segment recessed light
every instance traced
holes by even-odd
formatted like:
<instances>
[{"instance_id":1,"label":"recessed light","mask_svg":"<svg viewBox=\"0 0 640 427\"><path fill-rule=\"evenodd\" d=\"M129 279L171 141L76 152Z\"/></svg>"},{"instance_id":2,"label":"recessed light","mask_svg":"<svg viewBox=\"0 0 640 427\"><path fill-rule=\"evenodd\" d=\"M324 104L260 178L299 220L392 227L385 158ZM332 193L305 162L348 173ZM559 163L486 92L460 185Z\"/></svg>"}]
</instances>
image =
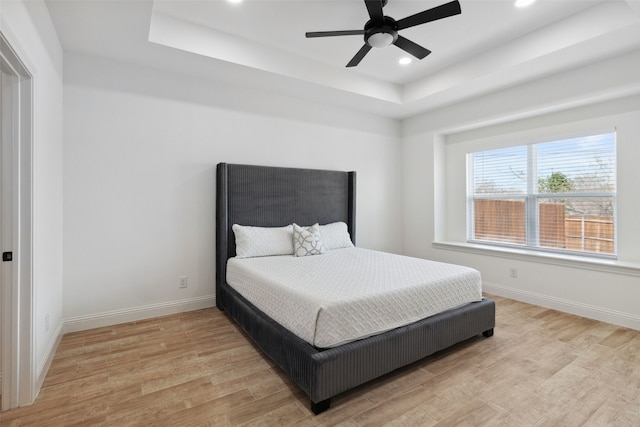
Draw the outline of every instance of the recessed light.
<instances>
[{"instance_id":1,"label":"recessed light","mask_svg":"<svg viewBox=\"0 0 640 427\"><path fill-rule=\"evenodd\" d=\"M244 0L227 0L228 2L236 4L239 3L240 3Z\"/></svg>"},{"instance_id":2,"label":"recessed light","mask_svg":"<svg viewBox=\"0 0 640 427\"><path fill-rule=\"evenodd\" d=\"M399 64L403 65L407 65L411 63L412 61L412 59L408 57L403 57L398 60Z\"/></svg>"},{"instance_id":3,"label":"recessed light","mask_svg":"<svg viewBox=\"0 0 640 427\"><path fill-rule=\"evenodd\" d=\"M534 0L516 0L515 5L516 7L521 8L529 6L536 1Z\"/></svg>"}]
</instances>

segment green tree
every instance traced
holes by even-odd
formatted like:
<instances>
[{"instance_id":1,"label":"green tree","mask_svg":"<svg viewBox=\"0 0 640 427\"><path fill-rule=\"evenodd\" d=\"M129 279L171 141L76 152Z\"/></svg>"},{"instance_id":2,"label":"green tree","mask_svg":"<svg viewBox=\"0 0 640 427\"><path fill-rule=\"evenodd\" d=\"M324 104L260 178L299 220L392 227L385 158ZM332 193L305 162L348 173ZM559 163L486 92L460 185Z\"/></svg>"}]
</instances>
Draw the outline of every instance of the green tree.
<instances>
[{"instance_id":1,"label":"green tree","mask_svg":"<svg viewBox=\"0 0 640 427\"><path fill-rule=\"evenodd\" d=\"M539 193L561 193L568 192L572 190L574 186L573 180L569 178L561 172L554 172L546 178L538 178L538 189Z\"/></svg>"}]
</instances>

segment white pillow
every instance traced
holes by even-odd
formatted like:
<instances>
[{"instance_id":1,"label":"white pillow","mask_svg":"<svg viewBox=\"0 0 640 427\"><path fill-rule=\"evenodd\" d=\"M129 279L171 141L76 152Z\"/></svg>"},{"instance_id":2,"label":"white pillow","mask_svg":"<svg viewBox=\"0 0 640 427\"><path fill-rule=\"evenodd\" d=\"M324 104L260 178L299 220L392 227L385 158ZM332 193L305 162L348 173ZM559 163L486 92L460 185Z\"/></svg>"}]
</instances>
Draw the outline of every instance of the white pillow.
<instances>
[{"instance_id":1,"label":"white pillow","mask_svg":"<svg viewBox=\"0 0 640 427\"><path fill-rule=\"evenodd\" d=\"M298 257L322 254L326 252L322 239L320 237L320 227L317 223L309 227L301 227L294 223L293 226L293 237L294 255Z\"/></svg>"},{"instance_id":2,"label":"white pillow","mask_svg":"<svg viewBox=\"0 0 640 427\"><path fill-rule=\"evenodd\" d=\"M292 226L290 225L283 227L265 227L243 226L235 224L231 227L235 235L236 249L236 258L245 258L280 255L293 255L292 232Z\"/></svg>"},{"instance_id":3,"label":"white pillow","mask_svg":"<svg viewBox=\"0 0 640 427\"><path fill-rule=\"evenodd\" d=\"M349 234L347 224L343 222L336 222L320 226L320 232L325 248L328 250L350 247L354 247Z\"/></svg>"}]
</instances>

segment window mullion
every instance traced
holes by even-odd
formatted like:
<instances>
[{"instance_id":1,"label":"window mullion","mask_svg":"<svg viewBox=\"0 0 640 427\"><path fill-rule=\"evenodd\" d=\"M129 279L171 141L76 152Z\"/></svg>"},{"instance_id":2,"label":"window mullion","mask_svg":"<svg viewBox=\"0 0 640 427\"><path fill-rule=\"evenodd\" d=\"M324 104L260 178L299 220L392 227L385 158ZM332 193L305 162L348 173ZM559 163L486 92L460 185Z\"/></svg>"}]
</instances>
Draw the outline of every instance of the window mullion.
<instances>
[{"instance_id":1,"label":"window mullion","mask_svg":"<svg viewBox=\"0 0 640 427\"><path fill-rule=\"evenodd\" d=\"M525 208L526 212L526 246L538 247L539 233L537 201L537 164L536 149L535 145L529 145L527 148L527 195Z\"/></svg>"}]
</instances>

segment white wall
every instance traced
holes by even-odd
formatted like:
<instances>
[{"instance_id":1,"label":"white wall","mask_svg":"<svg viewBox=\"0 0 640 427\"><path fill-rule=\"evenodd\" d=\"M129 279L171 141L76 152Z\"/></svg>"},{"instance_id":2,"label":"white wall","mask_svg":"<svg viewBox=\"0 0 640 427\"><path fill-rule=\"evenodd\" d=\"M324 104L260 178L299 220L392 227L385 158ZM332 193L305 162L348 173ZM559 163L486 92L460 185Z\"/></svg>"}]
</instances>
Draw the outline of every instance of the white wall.
<instances>
[{"instance_id":1,"label":"white wall","mask_svg":"<svg viewBox=\"0 0 640 427\"><path fill-rule=\"evenodd\" d=\"M33 251L32 277L33 281L33 311L32 315L36 381L42 380L46 371L46 364L52 356L63 325L62 272L62 196L63 192L62 171L63 120L62 111L63 100L62 77L63 68L62 63L63 53L46 7L42 1L11 2L2 2L2 30L32 76L33 86L33 158L32 169L33 197L32 201ZM50 325L47 329L45 320L46 316Z\"/></svg>"},{"instance_id":2,"label":"white wall","mask_svg":"<svg viewBox=\"0 0 640 427\"><path fill-rule=\"evenodd\" d=\"M64 117L65 138L64 155L64 268L65 274L64 313L69 331L142 316L213 303L214 286L215 206L215 166L221 162L357 171L357 241L360 246L398 252L403 248L399 229L389 225L401 221L399 126L398 121L353 113L265 92L258 92L82 55L65 54ZM188 289L178 289L178 276L188 275Z\"/></svg>"},{"instance_id":3,"label":"white wall","mask_svg":"<svg viewBox=\"0 0 640 427\"><path fill-rule=\"evenodd\" d=\"M403 123L404 252L410 255L469 265L481 270L486 291L640 329L640 244L640 200L637 196L637 161L640 157L640 95L640 52L636 51L605 61L569 71L421 115ZM466 152L495 143L501 144L510 139L525 141L566 136L573 132L609 130L617 127L618 161L618 261L611 266L598 266L591 263L567 262L532 256L522 256L465 248L465 181L464 156ZM509 267L518 268L519 277L515 279L509 277ZM455 245L433 245L432 242L451 242Z\"/></svg>"}]
</instances>

